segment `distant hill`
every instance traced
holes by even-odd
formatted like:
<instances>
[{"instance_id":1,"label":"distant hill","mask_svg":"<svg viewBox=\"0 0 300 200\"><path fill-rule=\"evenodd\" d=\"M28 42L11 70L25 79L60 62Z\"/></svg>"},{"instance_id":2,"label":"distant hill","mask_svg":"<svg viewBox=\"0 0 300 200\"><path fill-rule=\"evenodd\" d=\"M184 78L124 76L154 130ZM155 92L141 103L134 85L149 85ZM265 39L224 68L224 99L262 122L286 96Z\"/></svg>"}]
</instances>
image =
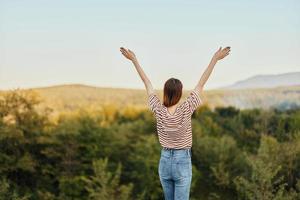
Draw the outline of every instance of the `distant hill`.
<instances>
[{"instance_id":1,"label":"distant hill","mask_svg":"<svg viewBox=\"0 0 300 200\"><path fill-rule=\"evenodd\" d=\"M282 86L287 86L300 85L300 72L291 72L289 73L280 74L272 75L259 75L248 78L249 79L239 81L229 86L220 88L221 89L236 89L257 88L272 88Z\"/></svg>"},{"instance_id":2,"label":"distant hill","mask_svg":"<svg viewBox=\"0 0 300 200\"><path fill-rule=\"evenodd\" d=\"M57 112L62 112L73 111L82 108L88 108L95 109L100 108L104 105L109 105L117 108L129 106L133 106L144 109L147 109L147 94L145 90L139 89L107 88L89 86L85 85L75 84L73 85L61 85L49 87L27 89L24 91L34 91L39 94L43 101L41 106L46 106L52 108ZM220 89L208 90L204 90L204 95L203 102L213 109L217 106L234 106L241 109L254 108L254 107L259 108L267 109L271 107L276 107L282 109L288 109L294 107L300 107L300 86L281 86L283 87L269 88L247 89L236 89L232 90L228 89L224 90ZM190 91L183 91L183 96L181 100L182 102ZM156 91L162 100L163 90ZM0 95L5 92L3 90Z\"/></svg>"}]
</instances>

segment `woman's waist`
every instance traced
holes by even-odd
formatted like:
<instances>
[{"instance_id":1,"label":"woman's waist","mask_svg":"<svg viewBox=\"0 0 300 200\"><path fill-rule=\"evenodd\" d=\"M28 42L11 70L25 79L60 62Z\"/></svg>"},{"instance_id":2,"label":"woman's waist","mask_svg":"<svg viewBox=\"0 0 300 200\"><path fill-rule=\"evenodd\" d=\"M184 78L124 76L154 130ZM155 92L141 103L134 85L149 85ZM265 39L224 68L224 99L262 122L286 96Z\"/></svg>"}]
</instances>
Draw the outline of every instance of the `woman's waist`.
<instances>
[{"instance_id":1,"label":"woman's waist","mask_svg":"<svg viewBox=\"0 0 300 200\"><path fill-rule=\"evenodd\" d=\"M190 157L191 155L191 147L177 148L162 147L161 151L161 155L169 157L174 156L186 156Z\"/></svg>"}]
</instances>

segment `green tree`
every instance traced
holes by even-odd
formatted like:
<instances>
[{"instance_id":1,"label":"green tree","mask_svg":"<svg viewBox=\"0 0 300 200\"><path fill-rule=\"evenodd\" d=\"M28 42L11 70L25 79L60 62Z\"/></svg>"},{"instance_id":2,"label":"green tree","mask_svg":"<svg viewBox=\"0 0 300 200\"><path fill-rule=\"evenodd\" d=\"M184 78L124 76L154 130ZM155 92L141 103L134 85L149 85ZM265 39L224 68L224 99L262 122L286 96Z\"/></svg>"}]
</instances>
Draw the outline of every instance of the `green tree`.
<instances>
[{"instance_id":1,"label":"green tree","mask_svg":"<svg viewBox=\"0 0 300 200\"><path fill-rule=\"evenodd\" d=\"M218 196L222 196L223 199L228 198L234 198L236 194L232 191L234 191L235 187L232 181L237 175L244 173L246 165L243 154L237 146L236 141L232 137L228 136L217 137L209 136L203 136L195 134L193 140L193 159L194 163L197 168L201 173L201 177L198 181L198 189L200 198L211 195Z\"/></svg>"},{"instance_id":2,"label":"green tree","mask_svg":"<svg viewBox=\"0 0 300 200\"><path fill-rule=\"evenodd\" d=\"M93 161L93 163L94 175L90 177L85 179L86 184L87 184L85 188L88 192L88 195L89 199L94 200L124 200L131 199L131 193L133 185L131 184L126 185L120 184L120 179L122 166L120 163L117 168L114 172L112 172L108 171L108 159L107 158Z\"/></svg>"},{"instance_id":3,"label":"green tree","mask_svg":"<svg viewBox=\"0 0 300 200\"><path fill-rule=\"evenodd\" d=\"M234 181L238 192L239 192L239 199L260 200L264 200L283 199L290 200L294 199L299 195L292 189L288 191L285 188L287 183L283 182L283 177L278 175L278 173L281 169L281 167L276 160L276 154L280 151L280 146L277 141L273 138L268 136L263 136L261 140L261 144L257 155L248 155L246 158L251 170L250 176L246 177L240 176L236 177Z\"/></svg>"},{"instance_id":4,"label":"green tree","mask_svg":"<svg viewBox=\"0 0 300 200\"><path fill-rule=\"evenodd\" d=\"M0 199L3 200L28 200L30 197L30 195L28 194L22 196L18 194L18 192L9 184L7 180L3 179L0 182Z\"/></svg>"}]
</instances>

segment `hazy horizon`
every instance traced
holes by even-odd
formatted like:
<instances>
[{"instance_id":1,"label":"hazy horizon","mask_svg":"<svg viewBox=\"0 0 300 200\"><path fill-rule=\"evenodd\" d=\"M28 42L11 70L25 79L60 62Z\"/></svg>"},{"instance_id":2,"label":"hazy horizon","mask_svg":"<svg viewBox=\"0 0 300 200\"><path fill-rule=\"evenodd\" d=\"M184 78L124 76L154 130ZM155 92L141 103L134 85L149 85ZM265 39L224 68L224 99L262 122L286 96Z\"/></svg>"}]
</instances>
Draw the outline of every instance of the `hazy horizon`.
<instances>
[{"instance_id":1,"label":"hazy horizon","mask_svg":"<svg viewBox=\"0 0 300 200\"><path fill-rule=\"evenodd\" d=\"M90 87L105 88L124 89L144 90L146 88L142 87L134 87L110 86L105 86L89 84L79 83L57 83L59 84L45 85L33 86L25 87L19 86L21 87L2 88L0 88L0 90L6 91L5 90L24 89L36 89L52 87L67 86L85 86ZM300 71L296 71L294 72L288 72L280 74L260 74L249 77L241 81L249 80L247 79L257 76L277 75L281 75L293 73L300 73ZM219 87L205 89L205 90L224 89L224 87L227 87L237 83L238 81L228 85L224 85ZM191 88L183 88L183 90L187 91L193 89ZM153 88L156 90L163 90L163 88ZM296 86L294 85L281 85L284 86ZM258 88L260 88L259 86Z\"/></svg>"},{"instance_id":2,"label":"hazy horizon","mask_svg":"<svg viewBox=\"0 0 300 200\"><path fill-rule=\"evenodd\" d=\"M213 54L220 45L224 47L228 45L232 47L231 55L217 64L204 89L213 89L229 85L259 74L279 74L299 71L300 67L300 12L300 2L295 0L281 1L258 1L244 2L233 0L224 2L216 1L159 1L96 1L90 0L82 2L76 1L44 1L30 0L25 2L17 1L0 1L0 89L43 87L65 84L81 84L99 87L105 87L143 89L144 86L133 66L128 60L124 59L119 51L120 45L129 48L135 52L144 70L149 77L155 89L162 89L164 82L171 77L180 78L186 90L193 88L206 68Z\"/></svg>"}]
</instances>

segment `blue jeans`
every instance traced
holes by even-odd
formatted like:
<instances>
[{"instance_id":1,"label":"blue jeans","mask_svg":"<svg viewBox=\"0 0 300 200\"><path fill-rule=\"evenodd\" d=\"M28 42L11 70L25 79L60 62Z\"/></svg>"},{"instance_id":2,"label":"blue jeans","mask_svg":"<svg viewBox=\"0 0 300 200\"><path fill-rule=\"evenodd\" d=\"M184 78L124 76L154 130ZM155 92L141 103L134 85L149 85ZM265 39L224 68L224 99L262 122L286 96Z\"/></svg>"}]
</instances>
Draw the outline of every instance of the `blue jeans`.
<instances>
[{"instance_id":1,"label":"blue jeans","mask_svg":"<svg viewBox=\"0 0 300 200\"><path fill-rule=\"evenodd\" d=\"M192 177L191 149L161 149L161 155L159 163L158 171L161 184L163 189L165 200L188 200L189 198L190 188Z\"/></svg>"}]
</instances>

